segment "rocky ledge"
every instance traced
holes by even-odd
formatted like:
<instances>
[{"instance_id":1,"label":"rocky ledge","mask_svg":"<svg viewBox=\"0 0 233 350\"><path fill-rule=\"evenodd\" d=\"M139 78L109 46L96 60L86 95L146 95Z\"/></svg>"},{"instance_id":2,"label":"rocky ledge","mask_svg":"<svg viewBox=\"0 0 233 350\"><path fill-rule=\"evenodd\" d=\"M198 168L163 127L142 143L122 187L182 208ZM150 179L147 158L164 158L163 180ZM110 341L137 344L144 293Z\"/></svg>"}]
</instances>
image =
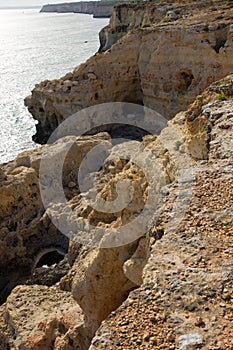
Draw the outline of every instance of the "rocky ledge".
<instances>
[{"instance_id":1,"label":"rocky ledge","mask_svg":"<svg viewBox=\"0 0 233 350\"><path fill-rule=\"evenodd\" d=\"M87 350L116 349L233 350L233 150L233 82L231 54L232 46L232 1L195 2L187 4L178 1L170 4L156 3L146 4L143 12L142 5L120 5L118 12L128 11L133 14L132 27L106 51L99 53L63 79L39 84L26 101L30 109L39 122L37 138L44 142L57 125L72 113L87 106L106 101L133 101L166 111L165 115L171 119L159 135L143 135L117 145L112 138L113 126L104 132L81 136L63 136L51 144L20 154L15 161L0 166L0 286L1 290L0 323L0 348L4 350L14 349L37 350ZM114 247L87 244L100 239L94 235L102 229L108 234L101 236L101 243L108 242L109 236L135 219L143 210L154 189L158 194L159 205L154 208L148 231L132 230L133 240ZM103 165L94 170L88 162L87 183L94 185L81 192L78 171L89 152L100 144L107 150ZM121 184L124 193L133 193L127 205L115 212L110 211L102 212L95 208L91 199L97 188L97 201L105 200L111 208ZM54 163L59 171L59 159L66 154L62 170L62 184L67 207L57 197L58 185L56 173L41 177L40 166L43 161L43 154L47 154L45 165L48 171ZM93 226L97 229L85 244L77 240L72 229L74 223L79 225L79 237ZM145 28L135 22L136 12L154 14ZM151 168L150 179L146 176L147 168L138 166L128 155L131 149L137 150L138 159ZM48 187L54 189L53 196L48 193L49 207L43 207L41 193ZM143 68L157 75L158 79L149 78L144 86ZM184 74L173 75L180 68L192 71L193 79ZM166 10L166 15L156 22L155 13ZM163 81L172 83L170 91L164 89ZM68 207L73 213L64 224ZM209 85L218 75L223 78ZM62 233L56 227L63 222ZM124 25L126 17L118 17ZM167 65L162 64L166 52ZM119 200L124 204L124 194ZM186 111L179 111L186 106Z\"/></svg>"},{"instance_id":2,"label":"rocky ledge","mask_svg":"<svg viewBox=\"0 0 233 350\"><path fill-rule=\"evenodd\" d=\"M131 141L121 144L121 151L128 152L131 146L139 148L145 158L145 150L154 156L149 160L160 166L161 173L154 174L153 182L148 185L144 172L131 161L123 160L118 155L119 145L111 145L111 139L107 133L78 138L71 136L60 139L55 143L21 155L15 161L1 167L1 191L8 194L1 203L1 215L3 224L1 228L1 255L3 272L10 265L15 267L15 272L28 261L34 276L22 285L15 288L0 309L0 349L11 349L44 350L53 348L58 350L87 349L194 349L231 350L233 345L233 311L232 307L233 293L233 257L233 219L232 215L233 197L233 150L232 146L233 128L233 76L229 75L203 92L187 110L176 115L163 130L158 138L151 135L144 136L142 141ZM51 160L62 152L71 140L73 145L66 159L63 174L64 191L69 204L79 221L83 221L83 227L90 224L111 229L124 225L140 213L145 204L151 186L163 194L163 202L151 218L151 229L133 242L114 248L99 248L89 247L70 240L66 258L69 263L68 271L57 284L48 286L46 279L35 279L35 265L45 252L35 254L39 247L55 244L56 239L60 241L59 247L63 246L61 236L51 224L49 211L41 208L36 178L42 152L45 147L50 150ZM102 168L95 174L100 197L110 200L114 199L117 182L127 179L134 190L132 202L118 213L102 213L95 210L80 193L78 182L73 170L78 169L85 154L93 147L103 141L111 150ZM34 182L33 208L36 213L30 221L23 219L30 217L31 206L25 202L31 189ZM61 218L66 214L56 199L50 210L54 207ZM9 220L17 218L17 226L8 225ZM191 177L182 176L191 169ZM16 275L11 275L11 282Z\"/></svg>"},{"instance_id":3,"label":"rocky ledge","mask_svg":"<svg viewBox=\"0 0 233 350\"><path fill-rule=\"evenodd\" d=\"M192 152L196 159L204 154L200 150L200 144L206 144L206 160L194 162L195 181L185 185L192 192L188 209L179 225L167 225L176 214L174 203L177 194L177 182L167 185L166 198L160 219L150 232L151 240L150 256L143 271L143 283L140 288L130 293L126 301L103 322L92 342L90 350L113 349L183 349L230 350L233 346L233 219L232 211L233 199L233 149L232 145L233 127L233 76L215 83L196 99L187 112L179 114L169 123L183 131L185 136L179 142L179 152L184 152L183 147ZM165 129L163 133L169 135L169 129ZM184 194L179 200L186 201Z\"/></svg>"}]
</instances>

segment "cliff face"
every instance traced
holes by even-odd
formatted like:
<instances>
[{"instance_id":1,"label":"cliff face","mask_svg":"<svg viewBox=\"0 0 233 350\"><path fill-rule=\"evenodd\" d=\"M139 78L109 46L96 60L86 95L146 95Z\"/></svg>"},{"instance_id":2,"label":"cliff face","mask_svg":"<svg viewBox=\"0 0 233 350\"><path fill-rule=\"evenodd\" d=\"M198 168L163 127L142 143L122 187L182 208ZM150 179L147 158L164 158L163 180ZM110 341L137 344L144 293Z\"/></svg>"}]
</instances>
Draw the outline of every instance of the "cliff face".
<instances>
[{"instance_id":1,"label":"cliff face","mask_svg":"<svg viewBox=\"0 0 233 350\"><path fill-rule=\"evenodd\" d=\"M114 7L114 5L118 3L118 1L105 2L87 1L81 1L83 2L78 2L59 4L52 4L44 5L41 10L41 12L50 12L67 13L71 12L72 13L76 13L93 14L93 17L97 18L100 17L110 17L113 11Z\"/></svg>"},{"instance_id":2,"label":"cliff face","mask_svg":"<svg viewBox=\"0 0 233 350\"><path fill-rule=\"evenodd\" d=\"M13 349L40 350L103 350L118 349L189 350L193 349L214 350L232 350L233 346L233 258L233 147L233 75L229 74L199 93L211 81L232 69L232 1L195 2L184 5L180 2L168 4L146 4L144 12L141 5L121 5L111 20L114 44L107 51L101 52L61 79L38 84L26 102L38 123L36 139L44 143L53 130L71 114L88 106L107 101L129 101L151 106L169 118L192 102L188 107L170 120L159 136L150 135L116 145L107 132L89 136L65 136L53 143L19 155L16 160L0 167L0 282L2 302L0 309L0 348L4 350ZM79 223L78 238L92 227L106 230L106 236L100 236L104 243L111 234L135 219L144 209L152 190L156 190L159 205L153 209L148 230L142 232L135 225L130 235L140 232L130 242L118 237L122 245L115 247L81 244L73 234L74 223ZM57 173L48 173L42 180L42 188L54 189L53 196L48 193L49 208L43 208L38 180L42 154L46 150L49 156L45 164L49 170L54 163L58 172L62 167L62 184L68 207L73 211L66 222L67 209L57 196ZM107 149L104 165L93 170L91 160L85 181L94 185L82 190L78 171L89 152L101 144ZM67 266L62 274L59 264L44 267L46 254L52 250L66 255L61 263ZM113 212L112 207L116 197L122 199L128 191L132 195L126 205ZM96 190L97 201L106 200L106 211L98 210L91 199ZM137 150L137 157L145 162L141 167L127 155L131 149ZM122 38L114 37L114 28L123 26L125 34ZM85 242L98 242L100 231L96 230ZM52 223L51 214L56 223L62 222L66 234L62 234ZM72 142L61 168L59 160ZM127 24L127 16L131 16L132 26ZM119 185L124 195L118 196ZM142 27L146 17L150 23ZM147 167L152 170L148 179ZM50 278L57 272L56 279Z\"/></svg>"},{"instance_id":3,"label":"cliff face","mask_svg":"<svg viewBox=\"0 0 233 350\"><path fill-rule=\"evenodd\" d=\"M165 199L151 219L151 230L133 242L122 247L101 249L92 247L86 247L71 241L69 246L68 259L72 267L59 284L50 288L43 286L17 286L0 309L0 349L23 348L30 350L46 350L52 347L57 350L88 349L134 349L139 347L145 349L218 349L231 350L233 345L232 308L233 289L232 280L233 227L232 214L232 183L233 79L231 75L212 85L198 97L186 112L179 113L162 132L159 138L147 136L141 141L132 141L120 145L126 152L132 145L153 153L152 163L160 164L161 173L154 174L152 187L160 187ZM134 218L142 209L148 195L149 184L145 180L144 169L140 169L131 161L122 161L117 152L118 145L112 147L104 165L97 173L97 187L101 197L113 199L116 183L129 178L134 190L134 197L130 204L116 215L97 212L80 194L78 183L71 170L78 168L81 160L91 147L101 142L112 143L106 132L95 136L86 136L80 139L67 137L48 147L52 155L66 147L66 142L75 142L64 167L64 188L69 204L78 218L86 225L94 223L103 227L117 227ZM12 175L23 172L22 163L29 173L37 169L44 145L36 151L27 152L14 163L10 163L1 169L1 189L7 188ZM46 211L40 223L47 228L50 221ZM55 200L60 218L65 213ZM33 234L41 239L40 231L35 226ZM191 177L181 176L192 168ZM22 185L27 186L27 179L22 177ZM166 179L165 183L159 180L161 175ZM2 219L8 219L8 209ZM24 208L18 208L18 212L25 212ZM179 222L180 210L184 214ZM21 242L25 239L21 230ZM83 152L80 159L80 148Z\"/></svg>"},{"instance_id":4,"label":"cliff face","mask_svg":"<svg viewBox=\"0 0 233 350\"><path fill-rule=\"evenodd\" d=\"M140 288L132 292L120 308L109 316L102 324L89 350L116 349L133 349L137 348L148 349L218 349L231 350L233 345L233 315L232 311L233 291L232 277L233 251L233 218L231 213L233 184L232 168L233 150L232 146L233 126L232 112L233 108L233 78L231 76L214 84L202 94L188 110L179 114L169 123L171 127L180 128L184 136L182 143L187 148L191 139L193 152L199 152L199 156L204 152L200 150L201 139L205 139L207 161L198 161L194 166L196 179L192 186L190 182L185 185L192 193L189 208L179 226L172 225L168 228L167 223L174 214L174 195L177 190L172 183L168 188L166 202L163 207L163 213L161 218L151 231L152 248L150 257L143 271L143 283ZM163 135L169 136L169 128L163 130ZM178 152L184 152L181 147ZM161 238L161 230L164 234Z\"/></svg>"},{"instance_id":5,"label":"cliff face","mask_svg":"<svg viewBox=\"0 0 233 350\"><path fill-rule=\"evenodd\" d=\"M58 231L47 216L41 200L39 185L39 167L44 148L43 147L33 152L27 151L19 155L14 162L8 164L1 168L0 193L1 197L0 212L0 302L4 301L12 289L15 285L25 281L35 273L35 268L41 257L48 252L53 251L59 251L61 255L65 255L68 249L68 238ZM75 180L72 174L72 164L78 165L88 150L100 142L102 138L94 137L90 138L86 137L84 142L78 141L73 147L73 151L68 154L67 162L64 169L65 183L67 194L71 193L75 193L75 188L71 188L70 183ZM61 278L61 271L54 272L53 284ZM63 141L59 142L54 147L65 147L66 142Z\"/></svg>"},{"instance_id":6,"label":"cliff face","mask_svg":"<svg viewBox=\"0 0 233 350\"><path fill-rule=\"evenodd\" d=\"M231 15L233 10L231 4L227 1L215 1L212 6L207 2L195 2L183 5L175 3L171 6L162 4L130 5L123 4L116 7L109 26L101 34L101 50L110 49L97 54L72 72L59 80L47 81L37 85L25 102L33 116L38 122L35 141L43 143L57 126L62 121L68 116L81 109L91 105L112 101L122 101L139 103L154 109L168 119L180 110L184 110L204 88L213 81L222 77L232 70L232 38Z\"/></svg>"},{"instance_id":7,"label":"cliff face","mask_svg":"<svg viewBox=\"0 0 233 350\"><path fill-rule=\"evenodd\" d=\"M144 4L142 3L135 4L135 3L122 4L116 7L110 19L109 25L102 29L100 33L100 41L101 43L100 50L104 51L108 49L121 37L127 32L137 29L148 27L152 27L158 24L164 24L169 23L178 24L177 20L186 19L186 21L179 22L180 24L199 25L203 22L203 27L199 28L207 31L209 30L208 25L209 21L213 21L214 18L211 19L211 12L217 20L224 19L224 14L226 10L229 10L229 3L226 3L218 1L213 2L209 1L204 2L198 1L186 3L182 0L180 1L152 2ZM207 9L209 14L208 16L204 15ZM211 30L218 28L215 26L210 28Z\"/></svg>"}]
</instances>

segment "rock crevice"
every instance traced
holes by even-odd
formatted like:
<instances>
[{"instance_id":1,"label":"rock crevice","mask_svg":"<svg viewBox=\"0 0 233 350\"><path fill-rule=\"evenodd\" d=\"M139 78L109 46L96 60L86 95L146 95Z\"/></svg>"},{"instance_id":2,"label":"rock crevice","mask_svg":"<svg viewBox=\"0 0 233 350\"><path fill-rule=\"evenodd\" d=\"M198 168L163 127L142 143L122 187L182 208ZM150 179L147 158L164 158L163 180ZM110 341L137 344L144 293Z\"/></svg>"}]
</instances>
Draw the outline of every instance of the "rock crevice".
<instances>
[{"instance_id":1,"label":"rock crevice","mask_svg":"<svg viewBox=\"0 0 233 350\"><path fill-rule=\"evenodd\" d=\"M133 140L116 145L111 138L112 124L109 131L82 137L64 136L53 143L19 155L15 161L0 166L0 239L1 296L4 303L0 307L0 349L55 350L172 349L232 350L233 328L232 298L233 234L232 200L233 196L233 147L233 75L228 73L232 70L232 2L215 0L210 2L182 2L121 5L117 6L110 26L123 26L122 32L104 42L109 48L93 57L60 80L46 81L36 86L26 103L34 117L39 121L36 139L43 144L55 128L70 115L86 107L111 100L144 104L158 111L169 119L179 112L158 135L141 135ZM57 197L56 174L44 176L43 186L49 183L56 191L47 194L50 200L49 208L44 208L41 200L38 180L42 154L46 149L48 156L45 163L48 169L67 149L69 144L69 151L63 164L62 181L65 197L73 215L65 221L67 211ZM102 167L94 170L90 167L87 180L95 178L96 183L82 194L77 172L88 152L102 143L109 148ZM152 189L156 189L158 205L153 207L148 230L142 232L138 227L127 236L117 237L112 234L142 213ZM67 255L55 266L35 266L43 253L55 248ZM146 167L140 167L130 158L122 158L132 147L150 168L150 180L146 176ZM105 202L106 213L93 206L90 194L97 189L98 203ZM122 205L126 192L131 189L133 194L125 207L115 207L116 197ZM56 223L63 222L64 235L51 223L55 219ZM71 229L74 222L80 224L77 238ZM123 245L101 248L101 244L117 242ZM118 183L123 183L123 195L117 198ZM212 84L203 93L203 89L218 78L224 78ZM129 14L132 26L125 24ZM58 280L51 278L56 270ZM86 245L78 241L84 236ZM55 162L57 173L60 162ZM102 235L99 243L99 231Z\"/></svg>"}]
</instances>

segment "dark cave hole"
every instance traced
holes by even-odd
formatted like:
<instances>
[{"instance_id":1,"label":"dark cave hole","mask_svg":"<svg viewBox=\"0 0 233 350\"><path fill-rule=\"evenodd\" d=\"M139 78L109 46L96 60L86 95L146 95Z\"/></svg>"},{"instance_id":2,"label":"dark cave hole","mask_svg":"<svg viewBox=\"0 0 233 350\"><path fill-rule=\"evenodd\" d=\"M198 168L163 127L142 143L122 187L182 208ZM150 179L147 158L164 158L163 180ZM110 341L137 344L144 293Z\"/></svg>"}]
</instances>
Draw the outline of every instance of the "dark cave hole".
<instances>
[{"instance_id":1,"label":"dark cave hole","mask_svg":"<svg viewBox=\"0 0 233 350\"><path fill-rule=\"evenodd\" d=\"M112 139L119 139L123 138L125 140L123 141L130 140L135 140L142 141L143 137L146 135L148 135L148 131L136 126L117 123L113 123L111 124L105 124L105 125L94 128L85 133L85 135L92 135L96 134L100 132L108 132L110 135Z\"/></svg>"},{"instance_id":2,"label":"dark cave hole","mask_svg":"<svg viewBox=\"0 0 233 350\"><path fill-rule=\"evenodd\" d=\"M64 259L64 255L60 253L56 250L50 252L48 252L41 257L36 266L36 268L42 267L44 265L51 266L56 263L58 263Z\"/></svg>"},{"instance_id":3,"label":"dark cave hole","mask_svg":"<svg viewBox=\"0 0 233 350\"><path fill-rule=\"evenodd\" d=\"M214 45L213 48L216 52L217 53L219 53L220 49L225 46L225 44L227 40L225 39L218 38L216 41L215 47Z\"/></svg>"},{"instance_id":4,"label":"dark cave hole","mask_svg":"<svg viewBox=\"0 0 233 350\"><path fill-rule=\"evenodd\" d=\"M193 81L194 77L192 71L190 69L182 70L184 69L180 70L176 73L176 79L178 80L177 89L180 91L185 91L189 88Z\"/></svg>"}]
</instances>

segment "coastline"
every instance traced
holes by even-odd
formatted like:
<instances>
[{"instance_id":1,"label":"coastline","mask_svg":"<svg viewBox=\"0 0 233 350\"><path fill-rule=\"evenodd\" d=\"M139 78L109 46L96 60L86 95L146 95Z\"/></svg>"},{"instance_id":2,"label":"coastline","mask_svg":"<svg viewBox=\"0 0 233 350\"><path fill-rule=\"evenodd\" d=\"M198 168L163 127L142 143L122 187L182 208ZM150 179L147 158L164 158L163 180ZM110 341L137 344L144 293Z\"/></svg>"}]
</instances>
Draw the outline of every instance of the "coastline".
<instances>
[{"instance_id":1,"label":"coastline","mask_svg":"<svg viewBox=\"0 0 233 350\"><path fill-rule=\"evenodd\" d=\"M111 349L128 350L142 349L147 350L199 348L203 350L231 350L233 346L232 306L233 294L232 268L233 264L233 150L232 146L233 132L233 5L226 0L203 1L187 3L181 0L167 4L163 3L123 4L115 7L109 23L100 33L100 50L94 55L61 78L39 82L25 100L25 104L38 124L34 139L43 145L34 150L21 153L13 161L0 166L0 327L0 349L21 347L30 350L107 350ZM57 134L54 142L47 144L48 137L72 115L73 124L68 124L68 134ZM135 130L138 119L144 127L147 115L158 128L157 133L149 132L147 127ZM131 120L130 139L125 140L126 130L121 115ZM86 125L90 125L91 134L77 135ZM109 124L104 118L105 113L112 118ZM97 199L93 206L93 192ZM117 111L113 105L122 106ZM131 105L138 108L131 111Z\"/></svg>"},{"instance_id":2,"label":"coastline","mask_svg":"<svg viewBox=\"0 0 233 350\"><path fill-rule=\"evenodd\" d=\"M68 13L72 12L75 13L81 13L93 15L94 18L110 18L113 11L115 5L119 4L121 2L118 0L114 0L116 1L86 1L67 3L51 4L45 5L42 7L40 12L47 12ZM124 3L125 0L123 0Z\"/></svg>"},{"instance_id":3,"label":"coastline","mask_svg":"<svg viewBox=\"0 0 233 350\"><path fill-rule=\"evenodd\" d=\"M98 33L101 28L107 24L108 20L104 19L94 20L91 16L83 14L66 14L59 16L53 13L49 14L41 14L37 9L2 10L0 14L1 44L2 56L0 64L1 77L0 96L0 116L1 122L0 141L0 163L12 160L22 151L28 149L33 149L35 145L32 141L32 135L35 134L35 122L32 117L24 106L24 97L28 95L38 81L46 79L54 79L73 69L80 64L97 51L99 46Z\"/></svg>"},{"instance_id":4,"label":"coastline","mask_svg":"<svg viewBox=\"0 0 233 350\"><path fill-rule=\"evenodd\" d=\"M141 4L123 4L116 7L108 25L100 31L100 51L74 70L57 80L40 82L33 90L32 94L25 99L25 104L37 122L37 133L34 138L38 143L45 143L54 129L70 115L92 105L109 102L109 95L112 102L129 102L144 105L155 110L168 120L178 112L186 109L191 102L212 82L228 74L232 69L232 63L231 58L233 50L231 43L231 22L225 9L225 17L219 23L218 12L212 17L203 11L211 5L207 1L198 8L194 2L189 5L190 15L186 18L187 4L177 4L177 15L173 19L170 9L170 5L160 5L152 3ZM151 46L153 42L158 43L158 47Z\"/></svg>"}]
</instances>

